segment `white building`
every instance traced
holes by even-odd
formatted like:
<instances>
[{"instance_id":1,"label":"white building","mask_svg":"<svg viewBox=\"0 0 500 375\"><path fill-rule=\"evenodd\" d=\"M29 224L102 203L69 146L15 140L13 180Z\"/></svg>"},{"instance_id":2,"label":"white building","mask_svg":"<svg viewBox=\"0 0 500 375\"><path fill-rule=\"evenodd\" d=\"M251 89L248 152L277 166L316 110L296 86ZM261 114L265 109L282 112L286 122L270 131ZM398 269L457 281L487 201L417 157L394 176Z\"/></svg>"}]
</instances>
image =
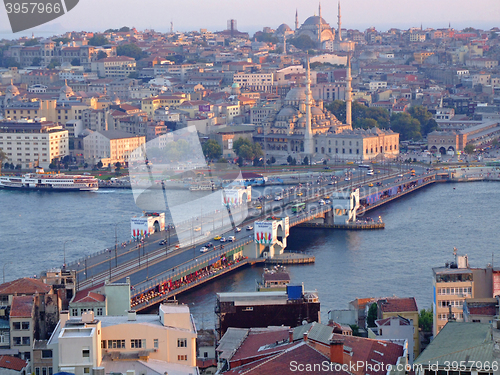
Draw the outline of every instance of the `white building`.
<instances>
[{"instance_id":1,"label":"white building","mask_svg":"<svg viewBox=\"0 0 500 375\"><path fill-rule=\"evenodd\" d=\"M128 77L130 73L136 72L136 63L135 59L129 57L123 56L118 56L116 57L109 57L98 60L91 63L91 71L97 73L99 77L114 78L124 78Z\"/></svg>"},{"instance_id":2,"label":"white building","mask_svg":"<svg viewBox=\"0 0 500 375\"><path fill-rule=\"evenodd\" d=\"M109 164L118 162L122 163L127 162L131 152L146 142L145 136L140 136L117 130L109 130L107 131L96 131L84 138L84 158L90 163L96 163L100 160L105 166Z\"/></svg>"},{"instance_id":3,"label":"white building","mask_svg":"<svg viewBox=\"0 0 500 375\"><path fill-rule=\"evenodd\" d=\"M22 168L32 168L37 164L43 168L48 168L53 159L60 159L69 154L69 150L68 131L63 129L59 124L42 120L22 120L20 121L4 121L0 122L0 149L6 153L9 162L16 165L20 164Z\"/></svg>"},{"instance_id":4,"label":"white building","mask_svg":"<svg viewBox=\"0 0 500 375\"><path fill-rule=\"evenodd\" d=\"M247 88L258 91L263 91L268 92L272 91L273 83L274 81L273 77L273 73L267 73L261 72L259 73L238 73L234 74L233 79L233 83L238 83L241 88Z\"/></svg>"},{"instance_id":5,"label":"white building","mask_svg":"<svg viewBox=\"0 0 500 375\"><path fill-rule=\"evenodd\" d=\"M188 307L184 305L169 305L160 305L159 315L155 314L136 315L135 311L131 311L125 316L104 316L95 318L93 312L86 312L79 318L69 318L69 313L61 314L61 319L48 342L47 347L52 350L54 372L65 371L76 375L91 374L100 374L116 372L124 373L142 366L151 368L160 373L199 374L196 365L196 343L197 331Z\"/></svg>"},{"instance_id":6,"label":"white building","mask_svg":"<svg viewBox=\"0 0 500 375\"><path fill-rule=\"evenodd\" d=\"M377 327L372 328L368 328L368 337L380 341L389 341L403 346L408 354L408 358L410 365L414 360L414 350L413 346L414 342L413 338L414 334L414 327L411 321L401 316L392 316L387 318L376 320L375 323Z\"/></svg>"}]
</instances>

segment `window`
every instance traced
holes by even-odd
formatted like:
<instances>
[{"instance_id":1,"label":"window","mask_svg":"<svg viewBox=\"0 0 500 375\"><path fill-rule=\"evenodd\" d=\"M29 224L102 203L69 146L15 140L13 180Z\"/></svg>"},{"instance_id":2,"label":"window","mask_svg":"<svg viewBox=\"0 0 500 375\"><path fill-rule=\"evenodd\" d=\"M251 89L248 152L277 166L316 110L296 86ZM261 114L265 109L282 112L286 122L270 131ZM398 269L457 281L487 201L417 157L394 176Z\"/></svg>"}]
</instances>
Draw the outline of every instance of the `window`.
<instances>
[{"instance_id":1,"label":"window","mask_svg":"<svg viewBox=\"0 0 500 375\"><path fill-rule=\"evenodd\" d=\"M178 345L176 346L181 347L187 347L187 339L178 339Z\"/></svg>"},{"instance_id":2,"label":"window","mask_svg":"<svg viewBox=\"0 0 500 375\"><path fill-rule=\"evenodd\" d=\"M52 350L42 350L42 358L52 358Z\"/></svg>"},{"instance_id":3,"label":"window","mask_svg":"<svg viewBox=\"0 0 500 375\"><path fill-rule=\"evenodd\" d=\"M30 337L22 337L22 345L30 345Z\"/></svg>"},{"instance_id":4,"label":"window","mask_svg":"<svg viewBox=\"0 0 500 375\"><path fill-rule=\"evenodd\" d=\"M131 348L146 348L146 340L144 339L131 339Z\"/></svg>"},{"instance_id":5,"label":"window","mask_svg":"<svg viewBox=\"0 0 500 375\"><path fill-rule=\"evenodd\" d=\"M53 368L52 367L48 367L48 375L53 375Z\"/></svg>"},{"instance_id":6,"label":"window","mask_svg":"<svg viewBox=\"0 0 500 375\"><path fill-rule=\"evenodd\" d=\"M178 361L187 361L187 355L178 355Z\"/></svg>"},{"instance_id":7,"label":"window","mask_svg":"<svg viewBox=\"0 0 500 375\"><path fill-rule=\"evenodd\" d=\"M17 346L21 345L21 337L13 337L13 342L15 346Z\"/></svg>"},{"instance_id":8,"label":"window","mask_svg":"<svg viewBox=\"0 0 500 375\"><path fill-rule=\"evenodd\" d=\"M47 375L47 369L48 368L44 367L42 369L42 375Z\"/></svg>"},{"instance_id":9,"label":"window","mask_svg":"<svg viewBox=\"0 0 500 375\"><path fill-rule=\"evenodd\" d=\"M82 352L82 357L85 358L89 358L90 356L90 350L88 349L83 349Z\"/></svg>"},{"instance_id":10,"label":"window","mask_svg":"<svg viewBox=\"0 0 500 375\"><path fill-rule=\"evenodd\" d=\"M158 339L154 339L154 346L153 344L154 348L159 348L159 343Z\"/></svg>"},{"instance_id":11,"label":"window","mask_svg":"<svg viewBox=\"0 0 500 375\"><path fill-rule=\"evenodd\" d=\"M13 330L20 330L21 328L21 323L19 322L13 322Z\"/></svg>"},{"instance_id":12,"label":"window","mask_svg":"<svg viewBox=\"0 0 500 375\"><path fill-rule=\"evenodd\" d=\"M90 368L89 367L85 367L84 369L84 373L86 374L90 373Z\"/></svg>"},{"instance_id":13,"label":"window","mask_svg":"<svg viewBox=\"0 0 500 375\"><path fill-rule=\"evenodd\" d=\"M41 368L37 367L35 369L35 375L40 375L40 369Z\"/></svg>"},{"instance_id":14,"label":"window","mask_svg":"<svg viewBox=\"0 0 500 375\"><path fill-rule=\"evenodd\" d=\"M208 352L204 352L204 358L208 358Z\"/></svg>"},{"instance_id":15,"label":"window","mask_svg":"<svg viewBox=\"0 0 500 375\"><path fill-rule=\"evenodd\" d=\"M108 349L125 349L125 340L108 340Z\"/></svg>"},{"instance_id":16,"label":"window","mask_svg":"<svg viewBox=\"0 0 500 375\"><path fill-rule=\"evenodd\" d=\"M30 323L28 322L22 322L22 329L25 330L29 330Z\"/></svg>"},{"instance_id":17,"label":"window","mask_svg":"<svg viewBox=\"0 0 500 375\"><path fill-rule=\"evenodd\" d=\"M103 314L103 308L97 308L97 314L98 316L102 316Z\"/></svg>"},{"instance_id":18,"label":"window","mask_svg":"<svg viewBox=\"0 0 500 375\"><path fill-rule=\"evenodd\" d=\"M78 309L74 308L73 307L71 315L74 316L78 316Z\"/></svg>"}]
</instances>

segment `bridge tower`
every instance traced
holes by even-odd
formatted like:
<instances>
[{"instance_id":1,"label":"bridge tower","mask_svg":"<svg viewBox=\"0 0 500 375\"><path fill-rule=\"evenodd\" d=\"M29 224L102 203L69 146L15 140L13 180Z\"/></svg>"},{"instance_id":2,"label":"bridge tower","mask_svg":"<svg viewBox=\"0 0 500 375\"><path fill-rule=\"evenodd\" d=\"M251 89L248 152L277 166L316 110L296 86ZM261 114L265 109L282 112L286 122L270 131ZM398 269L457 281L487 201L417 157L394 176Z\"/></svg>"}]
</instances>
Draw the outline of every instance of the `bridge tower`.
<instances>
[{"instance_id":1,"label":"bridge tower","mask_svg":"<svg viewBox=\"0 0 500 375\"><path fill-rule=\"evenodd\" d=\"M356 190L348 191L350 190L337 192L332 194L331 199L332 211L328 212L328 215L325 216L325 224L337 224L344 225L349 223L356 222L356 212L359 207L359 189L354 189Z\"/></svg>"},{"instance_id":2,"label":"bridge tower","mask_svg":"<svg viewBox=\"0 0 500 375\"><path fill-rule=\"evenodd\" d=\"M272 258L276 255L282 254L287 245L287 238L289 234L289 217L285 217L278 220L274 220L256 221L254 224L254 246L245 247L244 251L244 255L250 258L258 258L262 257L267 258Z\"/></svg>"}]
</instances>

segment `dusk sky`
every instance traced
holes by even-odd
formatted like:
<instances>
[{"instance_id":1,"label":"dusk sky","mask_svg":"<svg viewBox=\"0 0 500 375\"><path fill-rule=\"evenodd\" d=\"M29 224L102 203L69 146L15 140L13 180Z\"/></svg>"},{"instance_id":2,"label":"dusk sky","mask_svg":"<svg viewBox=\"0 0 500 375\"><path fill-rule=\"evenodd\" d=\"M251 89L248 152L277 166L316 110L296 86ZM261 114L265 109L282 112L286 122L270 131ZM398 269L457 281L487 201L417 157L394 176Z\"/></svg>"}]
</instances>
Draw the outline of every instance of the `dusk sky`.
<instances>
[{"instance_id":1,"label":"dusk sky","mask_svg":"<svg viewBox=\"0 0 500 375\"><path fill-rule=\"evenodd\" d=\"M124 26L135 27L141 30L151 28L160 31L169 31L170 21L174 22L174 31L187 31L205 28L211 31L224 31L228 19L236 19L239 31L248 31L251 35L265 26L276 28L283 22L294 28L295 9L298 9L300 23L310 16L318 13L318 2L307 0L252 0L248 1L230 0L184 0L180 1L158 0L80 0L79 4L67 14L45 25L20 33L13 34L10 30L6 10L0 11L0 37L11 39L37 32L45 34L74 30L102 31L108 28L118 28ZM391 28L428 27L438 28L447 27L450 21L452 28L459 29L469 26L486 29L500 25L500 0L423 0L414 2L391 0L358 0L342 2L342 27L363 30L371 26L383 31ZM331 25L336 27L337 1L322 1L322 16Z\"/></svg>"}]
</instances>

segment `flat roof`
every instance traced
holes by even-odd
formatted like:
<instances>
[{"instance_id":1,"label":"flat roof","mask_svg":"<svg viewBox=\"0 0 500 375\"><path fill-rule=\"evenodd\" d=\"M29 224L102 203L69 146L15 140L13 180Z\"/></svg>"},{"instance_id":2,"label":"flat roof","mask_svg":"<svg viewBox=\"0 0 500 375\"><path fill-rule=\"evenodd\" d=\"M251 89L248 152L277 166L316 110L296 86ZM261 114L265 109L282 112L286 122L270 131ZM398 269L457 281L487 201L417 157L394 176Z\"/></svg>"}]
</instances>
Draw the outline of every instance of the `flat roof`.
<instances>
[{"instance_id":1,"label":"flat roof","mask_svg":"<svg viewBox=\"0 0 500 375\"><path fill-rule=\"evenodd\" d=\"M76 328L78 329L72 328L64 328L61 334L61 337L91 337L92 335L92 328Z\"/></svg>"},{"instance_id":2,"label":"flat roof","mask_svg":"<svg viewBox=\"0 0 500 375\"><path fill-rule=\"evenodd\" d=\"M253 305L278 304L283 304L288 300L288 296L286 291L274 291L270 292L241 292L221 293L217 293L217 297L220 302L234 302L235 305Z\"/></svg>"}]
</instances>

